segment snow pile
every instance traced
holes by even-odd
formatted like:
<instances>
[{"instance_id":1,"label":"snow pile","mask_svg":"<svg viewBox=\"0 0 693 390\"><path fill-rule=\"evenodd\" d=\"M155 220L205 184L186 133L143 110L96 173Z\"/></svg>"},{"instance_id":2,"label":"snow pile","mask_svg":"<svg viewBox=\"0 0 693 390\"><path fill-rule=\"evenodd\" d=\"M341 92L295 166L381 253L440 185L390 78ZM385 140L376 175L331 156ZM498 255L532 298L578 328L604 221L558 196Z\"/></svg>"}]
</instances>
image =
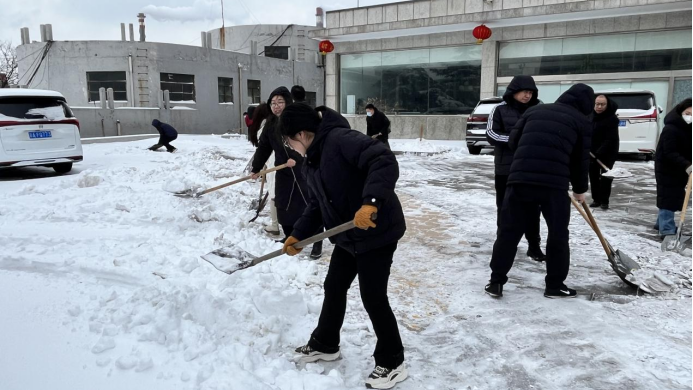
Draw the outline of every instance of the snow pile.
<instances>
[{"instance_id":1,"label":"snow pile","mask_svg":"<svg viewBox=\"0 0 693 390\"><path fill-rule=\"evenodd\" d=\"M616 167L608 171L603 174L604 177L613 178L626 178L631 177L634 175L627 170L627 169L620 167Z\"/></svg>"},{"instance_id":2,"label":"snow pile","mask_svg":"<svg viewBox=\"0 0 693 390\"><path fill-rule=\"evenodd\" d=\"M390 140L390 144L393 151L397 152L412 153L444 153L452 149L448 146L437 144L425 139L421 140L417 139L409 140L411 139L400 139L396 140Z\"/></svg>"}]
</instances>

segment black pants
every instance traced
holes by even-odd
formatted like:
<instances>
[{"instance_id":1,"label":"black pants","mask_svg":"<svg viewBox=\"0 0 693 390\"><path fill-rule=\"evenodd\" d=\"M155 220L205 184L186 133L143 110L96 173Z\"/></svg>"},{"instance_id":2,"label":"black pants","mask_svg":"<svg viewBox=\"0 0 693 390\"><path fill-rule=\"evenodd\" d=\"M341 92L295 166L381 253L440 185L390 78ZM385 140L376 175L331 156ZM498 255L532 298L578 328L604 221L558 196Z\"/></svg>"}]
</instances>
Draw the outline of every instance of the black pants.
<instances>
[{"instance_id":1,"label":"black pants","mask_svg":"<svg viewBox=\"0 0 693 390\"><path fill-rule=\"evenodd\" d=\"M610 196L613 179L604 177L603 178L602 173L606 172L597 162L591 162L590 165L589 173L592 198L594 202L608 205Z\"/></svg>"},{"instance_id":2,"label":"black pants","mask_svg":"<svg viewBox=\"0 0 693 390\"><path fill-rule=\"evenodd\" d=\"M394 253L397 247L397 242L365 253L353 255L339 246L335 247L324 284L325 296L317 328L312 333L309 344L313 349L327 353L334 353L339 350L340 332L344 319L347 303L347 293L354 279L358 275L362 301L372 323L377 339L374 355L376 365L388 368L397 368L404 360L404 353L396 319L390 306L387 294L388 280Z\"/></svg>"},{"instance_id":3,"label":"black pants","mask_svg":"<svg viewBox=\"0 0 693 390\"><path fill-rule=\"evenodd\" d=\"M541 211L539 206L531 210L532 212L528 219L525 227L524 234L530 248L534 248L536 249L540 248L541 241L540 230L540 219ZM495 178L496 200L497 210L497 225L500 229L501 223L501 211L506 192L508 176L506 175L496 175Z\"/></svg>"},{"instance_id":4,"label":"black pants","mask_svg":"<svg viewBox=\"0 0 693 390\"><path fill-rule=\"evenodd\" d=\"M548 228L546 269L547 267L546 288L564 288L564 282L568 274L570 259L568 226L570 217L570 202L567 191L529 185L510 185L507 190L501 213L501 223L498 236L493 248L493 253L490 266L492 271L491 282L504 284L508 281L507 274L511 269L517 250L517 246L524 232L527 220L535 216L534 209L539 206L547 224Z\"/></svg>"},{"instance_id":5,"label":"black pants","mask_svg":"<svg viewBox=\"0 0 693 390\"><path fill-rule=\"evenodd\" d=\"M157 144L156 144L149 148L154 151L157 150L163 146L165 146L168 152L172 152L172 151L176 150L176 148L169 144L171 142L177 138L177 136L172 138L161 135Z\"/></svg>"}]
</instances>

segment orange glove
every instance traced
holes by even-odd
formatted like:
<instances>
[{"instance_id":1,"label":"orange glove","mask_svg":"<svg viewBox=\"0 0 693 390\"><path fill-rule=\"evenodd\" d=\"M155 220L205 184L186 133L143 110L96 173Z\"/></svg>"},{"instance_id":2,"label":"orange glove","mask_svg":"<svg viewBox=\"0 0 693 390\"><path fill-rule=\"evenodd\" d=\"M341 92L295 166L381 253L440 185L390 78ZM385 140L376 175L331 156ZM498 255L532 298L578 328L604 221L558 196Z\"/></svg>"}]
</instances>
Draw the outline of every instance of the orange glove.
<instances>
[{"instance_id":1,"label":"orange glove","mask_svg":"<svg viewBox=\"0 0 693 390\"><path fill-rule=\"evenodd\" d=\"M298 254L302 251L302 248L297 248L293 247L294 244L299 242L299 240L292 236L289 236L285 242L283 247L282 252L287 254L290 256L294 256Z\"/></svg>"},{"instance_id":2,"label":"orange glove","mask_svg":"<svg viewBox=\"0 0 693 390\"><path fill-rule=\"evenodd\" d=\"M377 207L370 205L363 205L356 213L354 217L354 225L358 228L365 230L369 228L375 228L376 226L372 219L373 214L377 213Z\"/></svg>"}]
</instances>

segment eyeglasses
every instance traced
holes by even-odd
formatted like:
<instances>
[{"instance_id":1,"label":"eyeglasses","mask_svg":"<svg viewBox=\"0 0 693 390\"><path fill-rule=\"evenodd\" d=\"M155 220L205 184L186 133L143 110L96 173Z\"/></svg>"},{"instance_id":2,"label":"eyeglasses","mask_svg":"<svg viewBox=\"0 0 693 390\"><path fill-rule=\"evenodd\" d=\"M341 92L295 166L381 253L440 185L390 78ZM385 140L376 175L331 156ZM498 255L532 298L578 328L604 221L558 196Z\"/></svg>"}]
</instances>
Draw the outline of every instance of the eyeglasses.
<instances>
[{"instance_id":1,"label":"eyeglasses","mask_svg":"<svg viewBox=\"0 0 693 390\"><path fill-rule=\"evenodd\" d=\"M598 107L606 107L607 105L607 103L596 103L595 106Z\"/></svg>"},{"instance_id":2,"label":"eyeglasses","mask_svg":"<svg viewBox=\"0 0 693 390\"><path fill-rule=\"evenodd\" d=\"M285 106L287 102L281 101L278 102L273 102L269 105L273 108L281 106Z\"/></svg>"}]
</instances>

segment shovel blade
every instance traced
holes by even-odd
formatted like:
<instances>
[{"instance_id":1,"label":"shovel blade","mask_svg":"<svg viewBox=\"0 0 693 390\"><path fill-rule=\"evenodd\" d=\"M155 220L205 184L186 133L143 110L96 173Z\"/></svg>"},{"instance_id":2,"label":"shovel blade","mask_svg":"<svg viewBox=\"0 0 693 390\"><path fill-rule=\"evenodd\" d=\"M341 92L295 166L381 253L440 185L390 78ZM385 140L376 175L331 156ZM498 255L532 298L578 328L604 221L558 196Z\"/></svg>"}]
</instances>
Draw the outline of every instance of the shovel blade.
<instances>
[{"instance_id":1,"label":"shovel blade","mask_svg":"<svg viewBox=\"0 0 693 390\"><path fill-rule=\"evenodd\" d=\"M173 195L177 197L184 198L198 198L200 197L199 192L195 189L191 189L193 188L184 191L174 192Z\"/></svg>"},{"instance_id":2,"label":"shovel blade","mask_svg":"<svg viewBox=\"0 0 693 390\"><path fill-rule=\"evenodd\" d=\"M685 243L689 241L692 238L689 236L667 235L664 239L661 245L661 249L664 253L668 251L683 252L685 249Z\"/></svg>"},{"instance_id":3,"label":"shovel blade","mask_svg":"<svg viewBox=\"0 0 693 390\"><path fill-rule=\"evenodd\" d=\"M230 246L217 249L205 255L201 256L201 258L209 263L218 270L227 274L231 274L235 272L252 266L253 260L257 257L235 246Z\"/></svg>"}]
</instances>

